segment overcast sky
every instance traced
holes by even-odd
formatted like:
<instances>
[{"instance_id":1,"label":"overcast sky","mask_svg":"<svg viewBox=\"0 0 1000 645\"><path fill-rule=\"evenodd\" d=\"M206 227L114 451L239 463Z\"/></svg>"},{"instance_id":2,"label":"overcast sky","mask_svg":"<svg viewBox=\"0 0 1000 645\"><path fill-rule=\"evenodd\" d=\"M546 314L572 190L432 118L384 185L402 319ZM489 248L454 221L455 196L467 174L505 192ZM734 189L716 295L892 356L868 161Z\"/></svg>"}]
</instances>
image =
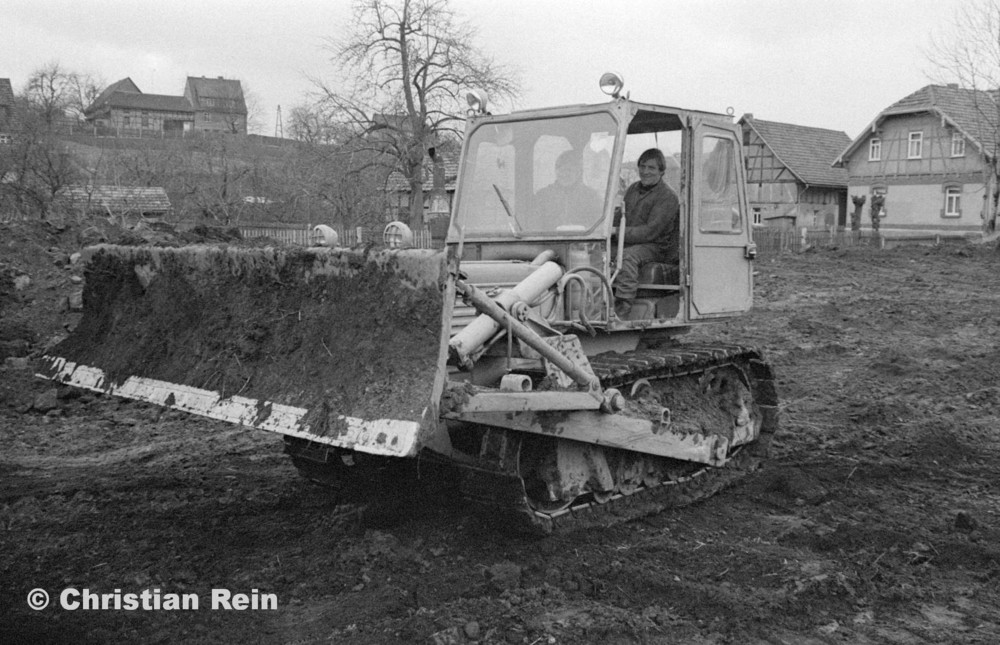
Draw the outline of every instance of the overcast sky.
<instances>
[{"instance_id":1,"label":"overcast sky","mask_svg":"<svg viewBox=\"0 0 1000 645\"><path fill-rule=\"evenodd\" d=\"M634 100L722 112L731 107L737 116L751 111L757 118L841 130L853 138L886 106L929 83L932 68L927 60L932 34L942 34L962 0L454 0L453 6L479 29L479 46L500 61L520 68L523 92L518 108L603 101L597 82L602 71L615 70L622 74ZM286 118L292 106L306 101L312 87L308 77L329 75L330 65L325 43L350 27L351 3L345 0L5 0L0 9L0 77L9 77L18 92L32 71L53 60L70 70L91 73L109 83L129 76L145 93L181 95L187 76L240 78L258 98L263 134L273 134L279 104Z\"/></svg>"}]
</instances>

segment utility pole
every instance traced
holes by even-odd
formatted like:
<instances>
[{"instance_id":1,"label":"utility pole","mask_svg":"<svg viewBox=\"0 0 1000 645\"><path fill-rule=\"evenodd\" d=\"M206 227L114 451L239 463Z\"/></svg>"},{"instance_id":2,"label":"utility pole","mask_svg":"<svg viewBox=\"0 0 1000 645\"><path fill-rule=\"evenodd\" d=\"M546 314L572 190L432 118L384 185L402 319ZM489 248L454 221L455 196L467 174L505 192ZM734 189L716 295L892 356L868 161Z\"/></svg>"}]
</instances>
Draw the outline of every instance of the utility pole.
<instances>
[{"instance_id":1,"label":"utility pole","mask_svg":"<svg viewBox=\"0 0 1000 645\"><path fill-rule=\"evenodd\" d=\"M281 111L281 106L278 104L277 108L274 137L279 138L283 138L283 127Z\"/></svg>"}]
</instances>

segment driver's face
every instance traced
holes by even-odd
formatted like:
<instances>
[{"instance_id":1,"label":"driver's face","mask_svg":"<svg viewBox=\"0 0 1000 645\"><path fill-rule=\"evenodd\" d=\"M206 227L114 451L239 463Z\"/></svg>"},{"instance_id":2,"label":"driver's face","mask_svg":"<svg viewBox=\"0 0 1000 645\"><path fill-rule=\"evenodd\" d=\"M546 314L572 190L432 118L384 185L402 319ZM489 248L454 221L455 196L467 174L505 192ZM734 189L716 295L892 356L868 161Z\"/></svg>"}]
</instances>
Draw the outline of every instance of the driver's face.
<instances>
[{"instance_id":1,"label":"driver's face","mask_svg":"<svg viewBox=\"0 0 1000 645\"><path fill-rule=\"evenodd\" d=\"M665 172L660 169L656 159L650 159L639 165L638 170L641 183L645 186L653 186L660 182Z\"/></svg>"}]
</instances>

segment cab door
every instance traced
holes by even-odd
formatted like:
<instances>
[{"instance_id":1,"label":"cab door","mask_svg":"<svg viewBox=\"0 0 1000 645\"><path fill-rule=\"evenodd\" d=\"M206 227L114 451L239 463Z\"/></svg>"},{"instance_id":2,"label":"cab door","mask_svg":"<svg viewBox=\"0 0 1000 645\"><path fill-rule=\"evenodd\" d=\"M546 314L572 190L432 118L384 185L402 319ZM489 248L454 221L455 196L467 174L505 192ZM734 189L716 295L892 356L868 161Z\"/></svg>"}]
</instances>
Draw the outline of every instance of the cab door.
<instances>
[{"instance_id":1,"label":"cab door","mask_svg":"<svg viewBox=\"0 0 1000 645\"><path fill-rule=\"evenodd\" d=\"M735 132L695 121L692 131L691 159L692 163L690 208L689 315L691 319L717 317L748 311L752 304L752 257L755 253L750 234L741 149Z\"/></svg>"}]
</instances>

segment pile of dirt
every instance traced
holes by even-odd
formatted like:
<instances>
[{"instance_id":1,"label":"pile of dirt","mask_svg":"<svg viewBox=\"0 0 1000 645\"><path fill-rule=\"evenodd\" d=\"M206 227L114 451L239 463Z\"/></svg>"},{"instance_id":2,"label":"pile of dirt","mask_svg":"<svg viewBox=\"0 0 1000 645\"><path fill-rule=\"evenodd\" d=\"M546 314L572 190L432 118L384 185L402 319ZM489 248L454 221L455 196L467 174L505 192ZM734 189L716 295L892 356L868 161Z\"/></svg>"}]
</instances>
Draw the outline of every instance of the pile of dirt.
<instances>
[{"instance_id":1,"label":"pile of dirt","mask_svg":"<svg viewBox=\"0 0 1000 645\"><path fill-rule=\"evenodd\" d=\"M0 364L8 357L38 357L64 338L78 325L83 310L84 266L81 253L89 246L101 244L172 247L196 244L236 245L257 247L278 245L274 240L258 239L244 240L237 228L203 225L179 227L165 222L142 221L128 228L100 216L57 221L13 221L0 224Z\"/></svg>"}]
</instances>

